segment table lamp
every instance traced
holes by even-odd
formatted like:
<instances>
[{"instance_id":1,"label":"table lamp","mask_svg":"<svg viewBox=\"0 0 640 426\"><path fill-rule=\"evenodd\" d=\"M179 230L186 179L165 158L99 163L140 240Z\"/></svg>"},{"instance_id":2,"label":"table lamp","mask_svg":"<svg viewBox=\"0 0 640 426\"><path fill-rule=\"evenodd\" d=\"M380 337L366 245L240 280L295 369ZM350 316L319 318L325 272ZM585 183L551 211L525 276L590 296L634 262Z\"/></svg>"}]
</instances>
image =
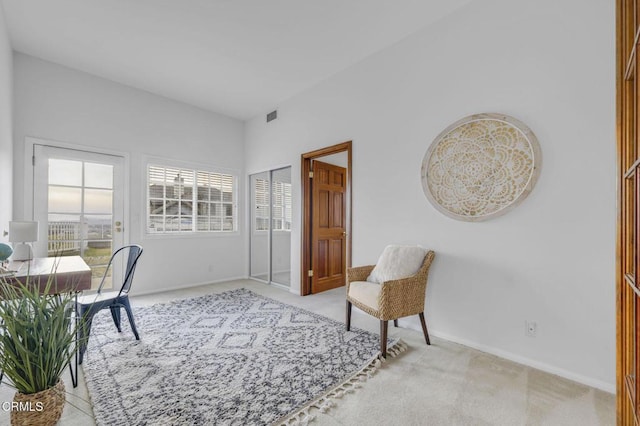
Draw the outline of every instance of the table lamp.
<instances>
[{"instance_id":1,"label":"table lamp","mask_svg":"<svg viewBox=\"0 0 640 426\"><path fill-rule=\"evenodd\" d=\"M34 242L38 240L38 222L34 221L9 221L9 242L16 243L14 246L14 251L12 259L18 261L31 260L33 256L33 251L30 243Z\"/></svg>"}]
</instances>

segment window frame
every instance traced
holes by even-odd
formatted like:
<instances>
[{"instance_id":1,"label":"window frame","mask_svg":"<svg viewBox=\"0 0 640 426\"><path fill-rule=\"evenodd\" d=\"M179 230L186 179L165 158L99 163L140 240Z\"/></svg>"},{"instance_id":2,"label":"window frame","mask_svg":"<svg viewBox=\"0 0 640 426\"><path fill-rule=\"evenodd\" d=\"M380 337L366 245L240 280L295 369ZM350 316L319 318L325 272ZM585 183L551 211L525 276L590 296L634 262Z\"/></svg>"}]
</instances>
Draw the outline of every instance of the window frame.
<instances>
[{"instance_id":1,"label":"window frame","mask_svg":"<svg viewBox=\"0 0 640 426\"><path fill-rule=\"evenodd\" d=\"M146 203L144 223L141 227L144 238L201 237L221 237L227 235L238 235L241 227L239 211L240 189L240 179L238 171L201 164L154 158L145 159L142 170L145 194L144 199ZM191 203L191 215L178 214L178 217L190 217L190 230L184 230L166 231L166 221L164 225L165 231L151 231L151 201L155 200L164 202L162 216L166 218L166 203L168 199L174 201L185 201ZM231 201L224 201L224 195L220 194L220 200L200 200L198 194L198 173L210 175L220 175L221 179L231 177ZM232 210L232 216L221 215L221 229L198 230L199 209L198 204L203 202L210 204L229 205ZM190 198L167 197L167 189L172 187L167 185L166 176L167 169L173 171L190 172L191 176L183 178L191 181ZM165 176L162 188L163 197L152 197L150 189L152 182L150 173L153 167L162 169ZM231 218L232 229L224 230L224 218ZM208 186L210 192L212 187Z\"/></svg>"}]
</instances>

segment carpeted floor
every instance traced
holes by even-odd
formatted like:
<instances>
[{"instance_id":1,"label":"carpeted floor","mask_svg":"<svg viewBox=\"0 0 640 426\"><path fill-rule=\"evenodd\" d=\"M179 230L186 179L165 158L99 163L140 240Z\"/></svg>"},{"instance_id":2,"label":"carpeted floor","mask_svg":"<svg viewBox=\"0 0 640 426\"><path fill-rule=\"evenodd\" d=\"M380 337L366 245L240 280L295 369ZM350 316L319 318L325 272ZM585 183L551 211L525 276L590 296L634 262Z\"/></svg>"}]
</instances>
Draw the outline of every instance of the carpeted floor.
<instances>
[{"instance_id":1,"label":"carpeted floor","mask_svg":"<svg viewBox=\"0 0 640 426\"><path fill-rule=\"evenodd\" d=\"M116 332L108 309L95 316L83 367L97 423L101 425L127 424L182 425L265 425L288 420L292 414L300 412L293 420L303 421L309 417L309 404L321 410L331 404L331 398L325 398L327 391L337 395L355 389L368 372L378 366L379 336L357 328L347 332L343 323L257 294L243 288L216 294L179 300L136 309L137 326L143 336L141 341L132 341L128 322L124 322L122 334ZM393 355L400 348L389 341Z\"/></svg>"},{"instance_id":2,"label":"carpeted floor","mask_svg":"<svg viewBox=\"0 0 640 426\"><path fill-rule=\"evenodd\" d=\"M615 425L615 395L583 385L432 336L432 346L426 346L421 332L403 327L402 319L399 328L390 327L389 333L392 338L401 338L408 346L407 352L380 367L373 379L363 384L362 388L335 401L336 405L324 413L316 412L313 426L370 425L509 425L582 426ZM344 320L344 287L308 297L299 297L286 291L250 280L238 280L229 282L149 295L133 297L134 312L139 306L148 306L181 298L193 297L246 287L256 293L324 315L339 321ZM80 386L72 389L68 373L64 375L68 402L60 422L60 426L89 426L94 424L91 407L81 369ZM379 325L375 318L354 310L353 325L377 333ZM11 401L14 392L5 384L0 389L0 401ZM0 424L9 424L9 413L0 410ZM143 339L145 330L139 330Z\"/></svg>"}]
</instances>

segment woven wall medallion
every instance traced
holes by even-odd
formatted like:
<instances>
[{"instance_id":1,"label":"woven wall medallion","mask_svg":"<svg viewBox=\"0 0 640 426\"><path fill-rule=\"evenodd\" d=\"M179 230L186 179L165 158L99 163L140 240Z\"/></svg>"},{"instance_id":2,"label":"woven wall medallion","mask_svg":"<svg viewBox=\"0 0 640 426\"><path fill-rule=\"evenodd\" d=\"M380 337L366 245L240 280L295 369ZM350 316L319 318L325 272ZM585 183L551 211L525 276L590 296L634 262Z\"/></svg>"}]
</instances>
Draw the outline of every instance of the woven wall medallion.
<instances>
[{"instance_id":1,"label":"woven wall medallion","mask_svg":"<svg viewBox=\"0 0 640 426\"><path fill-rule=\"evenodd\" d=\"M524 200L533 188L540 172L541 164L541 152L537 139L531 130L521 122L511 117L501 114L486 113L469 116L454 123L443 131L433 142L424 156L421 173L423 188L426 196L438 211L454 219L466 221L481 221L504 214Z\"/></svg>"}]
</instances>

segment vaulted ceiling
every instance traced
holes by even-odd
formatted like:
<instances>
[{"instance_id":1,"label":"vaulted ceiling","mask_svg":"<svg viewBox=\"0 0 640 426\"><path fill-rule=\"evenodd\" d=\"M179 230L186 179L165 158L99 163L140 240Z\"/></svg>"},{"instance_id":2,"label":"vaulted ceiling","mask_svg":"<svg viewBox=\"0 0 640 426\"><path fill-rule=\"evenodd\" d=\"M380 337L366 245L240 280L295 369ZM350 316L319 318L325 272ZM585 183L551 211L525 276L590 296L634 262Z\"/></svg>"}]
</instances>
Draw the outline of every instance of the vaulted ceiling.
<instances>
[{"instance_id":1,"label":"vaulted ceiling","mask_svg":"<svg viewBox=\"0 0 640 426\"><path fill-rule=\"evenodd\" d=\"M283 101L443 17L472 0L135 0L2 0L13 48L18 51L239 119L247 119L275 108Z\"/></svg>"}]
</instances>

